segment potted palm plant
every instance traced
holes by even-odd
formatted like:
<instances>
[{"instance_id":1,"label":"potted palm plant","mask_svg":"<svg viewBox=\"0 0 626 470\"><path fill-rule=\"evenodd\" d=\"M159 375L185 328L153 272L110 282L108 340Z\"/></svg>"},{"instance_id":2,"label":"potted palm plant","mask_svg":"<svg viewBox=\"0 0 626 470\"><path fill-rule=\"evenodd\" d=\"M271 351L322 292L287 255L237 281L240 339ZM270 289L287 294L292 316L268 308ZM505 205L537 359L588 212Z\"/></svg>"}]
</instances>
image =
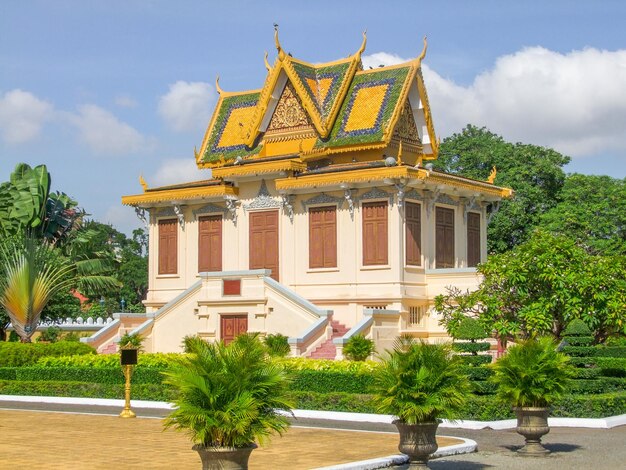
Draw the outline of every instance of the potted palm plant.
<instances>
[{"instance_id":1,"label":"potted palm plant","mask_svg":"<svg viewBox=\"0 0 626 470\"><path fill-rule=\"evenodd\" d=\"M573 369L567 356L557 351L556 345L550 337L536 339L528 339L510 347L505 355L492 365L495 374L489 379L497 385L497 396L501 401L511 404L517 416L517 432L525 437L525 446L517 451L521 454L537 456L550 452L541 445L541 437L549 432L548 419L550 410L549 406L561 397L565 393L570 378L573 374Z\"/></svg>"},{"instance_id":2,"label":"potted palm plant","mask_svg":"<svg viewBox=\"0 0 626 470\"><path fill-rule=\"evenodd\" d=\"M374 380L374 399L379 412L393 415L397 417L393 422L398 429L400 436L399 451L409 456L412 468L427 467L429 456L437 450L436 433L440 418L454 418L456 413L463 407L469 392L469 384L460 359L453 354L449 344L432 344L401 337L396 342L392 351L388 351L380 367L376 370Z\"/></svg>"},{"instance_id":3,"label":"potted palm plant","mask_svg":"<svg viewBox=\"0 0 626 470\"><path fill-rule=\"evenodd\" d=\"M244 334L227 346L221 342L208 343L198 337L188 338L186 342L189 354L183 357L165 374L166 380L178 393L178 397L174 400L175 408L165 421L165 426L188 432L201 459L203 470L216 469L247 469L249 457L257 442L262 445L273 432L281 434L289 427L289 421L282 411L290 411L292 406L287 397L288 379L283 370L269 358L261 341L256 335Z\"/></svg>"}]
</instances>

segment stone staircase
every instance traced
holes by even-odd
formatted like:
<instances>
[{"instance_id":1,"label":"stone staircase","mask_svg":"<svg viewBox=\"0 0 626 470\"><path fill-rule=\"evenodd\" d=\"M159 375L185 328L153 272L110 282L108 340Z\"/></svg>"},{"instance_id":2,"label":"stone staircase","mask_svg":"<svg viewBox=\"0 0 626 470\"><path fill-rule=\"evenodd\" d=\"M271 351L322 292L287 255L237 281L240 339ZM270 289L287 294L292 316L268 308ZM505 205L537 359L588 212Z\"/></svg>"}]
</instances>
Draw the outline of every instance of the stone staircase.
<instances>
[{"instance_id":1,"label":"stone staircase","mask_svg":"<svg viewBox=\"0 0 626 470\"><path fill-rule=\"evenodd\" d=\"M118 347L117 343L113 342L111 343L110 343L106 346L100 351L100 354L112 354L117 353L117 349Z\"/></svg>"},{"instance_id":2,"label":"stone staircase","mask_svg":"<svg viewBox=\"0 0 626 470\"><path fill-rule=\"evenodd\" d=\"M344 336L349 330L346 326L332 319L330 322L332 329L332 333L331 338L322 343L318 348L313 351L309 357L315 359L335 359L336 355L336 347L333 343L333 339L335 338Z\"/></svg>"}]
</instances>

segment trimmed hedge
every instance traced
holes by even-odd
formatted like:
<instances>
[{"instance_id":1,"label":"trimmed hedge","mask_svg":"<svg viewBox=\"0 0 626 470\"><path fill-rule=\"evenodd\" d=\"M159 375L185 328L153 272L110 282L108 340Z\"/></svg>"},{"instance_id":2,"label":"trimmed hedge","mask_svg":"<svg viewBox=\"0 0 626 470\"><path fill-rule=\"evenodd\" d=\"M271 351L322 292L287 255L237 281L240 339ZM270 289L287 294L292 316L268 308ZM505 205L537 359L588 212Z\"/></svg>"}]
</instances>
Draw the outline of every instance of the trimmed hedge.
<instances>
[{"instance_id":1,"label":"trimmed hedge","mask_svg":"<svg viewBox=\"0 0 626 470\"><path fill-rule=\"evenodd\" d=\"M626 358L626 347L597 347L595 356L600 357L622 358Z\"/></svg>"},{"instance_id":2,"label":"trimmed hedge","mask_svg":"<svg viewBox=\"0 0 626 470\"><path fill-rule=\"evenodd\" d=\"M596 368L600 369L600 375L608 377L626 377L626 358L595 357L590 358L570 358L571 363L580 368L586 367L589 368Z\"/></svg>"},{"instance_id":3,"label":"trimmed hedge","mask_svg":"<svg viewBox=\"0 0 626 470\"><path fill-rule=\"evenodd\" d=\"M489 368L483 366L477 367L466 366L462 369L467 376L468 376L471 381L486 381L489 377L493 375L493 371Z\"/></svg>"},{"instance_id":4,"label":"trimmed hedge","mask_svg":"<svg viewBox=\"0 0 626 470\"><path fill-rule=\"evenodd\" d=\"M37 366L54 367L91 367L93 368L120 367L120 358L119 354L99 354L97 355L67 356L57 357L43 357L37 361ZM147 367L165 369L173 362L180 358L182 354L172 353L142 353L140 352L138 356L138 365L142 367Z\"/></svg>"},{"instance_id":5,"label":"trimmed hedge","mask_svg":"<svg viewBox=\"0 0 626 470\"><path fill-rule=\"evenodd\" d=\"M120 384L116 385L110 384L77 382L55 381L8 381L0 380L0 394L11 395L46 396L69 397L102 398L124 399L124 386ZM176 395L173 390L163 385L149 384L137 384L132 386L132 398L139 400L172 401Z\"/></svg>"},{"instance_id":6,"label":"trimmed hedge","mask_svg":"<svg viewBox=\"0 0 626 470\"><path fill-rule=\"evenodd\" d=\"M467 365L476 367L481 365L488 364L492 362L492 355L459 355L458 357Z\"/></svg>"},{"instance_id":7,"label":"trimmed hedge","mask_svg":"<svg viewBox=\"0 0 626 470\"><path fill-rule=\"evenodd\" d=\"M574 357L591 357L596 356L597 348L593 346L564 346L561 350L561 352L569 356Z\"/></svg>"},{"instance_id":8,"label":"trimmed hedge","mask_svg":"<svg viewBox=\"0 0 626 470\"><path fill-rule=\"evenodd\" d=\"M607 393L617 391L622 391L626 390L626 379L622 377L599 377L594 379L581 379L573 380L570 389L572 393L581 394L592 394Z\"/></svg>"},{"instance_id":9,"label":"trimmed hedge","mask_svg":"<svg viewBox=\"0 0 626 470\"><path fill-rule=\"evenodd\" d=\"M454 342L452 345L453 350L458 352L467 353L475 353L484 351L488 351L490 348L490 344L487 342Z\"/></svg>"},{"instance_id":10,"label":"trimmed hedge","mask_svg":"<svg viewBox=\"0 0 626 470\"><path fill-rule=\"evenodd\" d=\"M574 336L570 336L565 338L564 337L564 342L569 346L591 346L595 339L591 336L582 336L578 337Z\"/></svg>"},{"instance_id":11,"label":"trimmed hedge","mask_svg":"<svg viewBox=\"0 0 626 470\"><path fill-rule=\"evenodd\" d=\"M124 383L124 377L122 369L120 366L113 368L62 367L23 367L15 369L15 380L24 381L57 381L80 382L89 382L105 384L119 384ZM147 368L142 366L134 367L132 378L132 384L161 384L163 380L163 376L160 370L153 368Z\"/></svg>"},{"instance_id":12,"label":"trimmed hedge","mask_svg":"<svg viewBox=\"0 0 626 470\"><path fill-rule=\"evenodd\" d=\"M358 394L361 393L367 393L371 388L373 381L373 376L369 374L330 371L308 370L292 371L292 381L290 385L290 389L296 391L307 391L321 393L341 392Z\"/></svg>"},{"instance_id":13,"label":"trimmed hedge","mask_svg":"<svg viewBox=\"0 0 626 470\"><path fill-rule=\"evenodd\" d=\"M7 367L35 365L40 358L48 356L96 355L96 351L90 346L86 344L78 342L62 342L48 344L40 343L0 342L0 367Z\"/></svg>"}]
</instances>

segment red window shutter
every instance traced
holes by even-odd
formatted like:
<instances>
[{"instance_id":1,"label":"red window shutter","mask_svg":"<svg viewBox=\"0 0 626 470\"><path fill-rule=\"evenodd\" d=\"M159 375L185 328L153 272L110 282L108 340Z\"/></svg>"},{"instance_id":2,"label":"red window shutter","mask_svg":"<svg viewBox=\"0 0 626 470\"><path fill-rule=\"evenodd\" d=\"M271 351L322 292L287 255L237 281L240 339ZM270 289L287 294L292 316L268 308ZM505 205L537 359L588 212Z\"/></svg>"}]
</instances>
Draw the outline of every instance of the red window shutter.
<instances>
[{"instance_id":1,"label":"red window shutter","mask_svg":"<svg viewBox=\"0 0 626 470\"><path fill-rule=\"evenodd\" d=\"M406 265L421 265L421 208L420 204L408 202L405 202L405 220L406 256Z\"/></svg>"},{"instance_id":2,"label":"red window shutter","mask_svg":"<svg viewBox=\"0 0 626 470\"><path fill-rule=\"evenodd\" d=\"M175 219L158 220L158 237L159 241L158 248L159 253L158 258L158 274L177 274L177 220Z\"/></svg>"},{"instance_id":3,"label":"red window shutter","mask_svg":"<svg viewBox=\"0 0 626 470\"><path fill-rule=\"evenodd\" d=\"M388 217L387 202L372 202L370 203L363 203L362 207L363 223L363 265L384 265L388 264Z\"/></svg>"},{"instance_id":4,"label":"red window shutter","mask_svg":"<svg viewBox=\"0 0 626 470\"><path fill-rule=\"evenodd\" d=\"M336 227L336 208L334 207L327 207L311 208L309 212L309 268L328 268L337 266L337 245L336 240L337 236Z\"/></svg>"},{"instance_id":5,"label":"red window shutter","mask_svg":"<svg viewBox=\"0 0 626 470\"><path fill-rule=\"evenodd\" d=\"M199 244L198 249L198 272L205 272L222 271L222 216L199 217L199 223L198 240Z\"/></svg>"},{"instance_id":6,"label":"red window shutter","mask_svg":"<svg viewBox=\"0 0 626 470\"><path fill-rule=\"evenodd\" d=\"M468 267L475 267L480 263L481 259L480 226L480 214L469 212L467 220L467 252L468 260L467 258Z\"/></svg>"},{"instance_id":7,"label":"red window shutter","mask_svg":"<svg viewBox=\"0 0 626 470\"><path fill-rule=\"evenodd\" d=\"M455 243L454 236L454 210L437 206L436 211L436 268L453 268L455 264L455 256L454 247Z\"/></svg>"}]
</instances>

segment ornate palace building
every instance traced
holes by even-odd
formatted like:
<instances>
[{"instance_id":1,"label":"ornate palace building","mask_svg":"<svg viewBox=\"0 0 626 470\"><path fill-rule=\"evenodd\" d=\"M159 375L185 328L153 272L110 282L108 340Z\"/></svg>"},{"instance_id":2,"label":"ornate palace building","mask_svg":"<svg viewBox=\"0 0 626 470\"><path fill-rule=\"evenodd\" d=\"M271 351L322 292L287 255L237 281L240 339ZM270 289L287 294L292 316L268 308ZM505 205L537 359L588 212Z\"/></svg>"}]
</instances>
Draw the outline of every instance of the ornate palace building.
<instances>
[{"instance_id":1,"label":"ornate palace building","mask_svg":"<svg viewBox=\"0 0 626 470\"><path fill-rule=\"evenodd\" d=\"M430 340L446 336L431 308L434 297L449 285L472 289L478 284L475 266L486 258L486 226L500 199L512 195L510 190L493 185L494 172L489 181L477 181L434 170L429 162L437 158L438 144L421 68L427 45L418 57L404 64L363 70L361 59L366 39L354 55L334 62L311 64L286 54L275 35L278 57L272 66L266 60L267 76L261 89L228 93L216 85L220 97L200 148L194 155L198 167L207 170L207 180L164 187L150 187L142 180L142 193L121 198L123 204L133 206L149 226L149 286L145 315L124 315L89 341L105 351L120 333L130 330L144 335L146 351L180 351L182 338L188 334L227 342L243 331L288 335L293 355L342 358L342 346L352 335L361 334L373 339L381 352L402 332Z\"/></svg>"}]
</instances>

